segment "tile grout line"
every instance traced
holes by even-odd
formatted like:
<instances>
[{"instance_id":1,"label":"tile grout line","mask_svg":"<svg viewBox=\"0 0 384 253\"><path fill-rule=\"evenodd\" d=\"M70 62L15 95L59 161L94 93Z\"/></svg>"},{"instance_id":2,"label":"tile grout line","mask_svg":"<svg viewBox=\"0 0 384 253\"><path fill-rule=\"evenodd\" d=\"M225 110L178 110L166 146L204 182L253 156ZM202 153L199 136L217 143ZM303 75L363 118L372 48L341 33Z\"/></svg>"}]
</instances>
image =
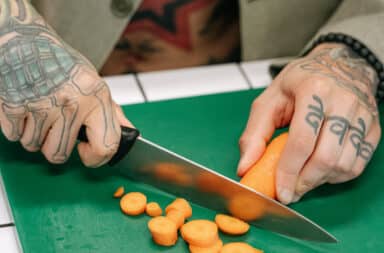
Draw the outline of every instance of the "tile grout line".
<instances>
[{"instance_id":1,"label":"tile grout line","mask_svg":"<svg viewBox=\"0 0 384 253\"><path fill-rule=\"evenodd\" d=\"M0 229L3 228L8 227L12 227L16 225L12 222L11 223L1 224L0 225Z\"/></svg>"},{"instance_id":2,"label":"tile grout line","mask_svg":"<svg viewBox=\"0 0 384 253\"><path fill-rule=\"evenodd\" d=\"M139 78L138 78L137 74L134 74L134 77L137 84L140 90L140 91L142 94L144 98L145 102L148 102L148 99L145 93L144 88L143 88Z\"/></svg>"},{"instance_id":3,"label":"tile grout line","mask_svg":"<svg viewBox=\"0 0 384 253\"><path fill-rule=\"evenodd\" d=\"M238 64L236 64L241 74L245 80L249 87L249 89L253 89L250 79L249 79L241 65L237 63Z\"/></svg>"}]
</instances>

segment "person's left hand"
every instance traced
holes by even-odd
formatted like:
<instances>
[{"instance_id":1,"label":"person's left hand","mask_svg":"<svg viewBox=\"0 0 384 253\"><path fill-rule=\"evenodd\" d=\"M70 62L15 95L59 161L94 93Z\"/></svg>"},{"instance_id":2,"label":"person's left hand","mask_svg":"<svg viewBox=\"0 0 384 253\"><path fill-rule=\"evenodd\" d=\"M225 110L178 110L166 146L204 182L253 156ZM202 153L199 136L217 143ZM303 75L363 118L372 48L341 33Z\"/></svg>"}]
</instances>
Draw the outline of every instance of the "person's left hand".
<instances>
[{"instance_id":1,"label":"person's left hand","mask_svg":"<svg viewBox=\"0 0 384 253\"><path fill-rule=\"evenodd\" d=\"M376 72L361 58L356 55L348 48L341 44L323 44L318 46L307 56L290 63L276 78L272 83L253 103L247 126L240 139L241 158L238 167L238 175L243 176L246 172L262 155L268 142L276 129L290 124L288 140L278 165L276 177L276 187L278 199L285 204L297 201L307 192L324 183L341 183L352 179L360 175L369 161L380 139L381 131L375 97L378 80Z\"/></svg>"}]
</instances>

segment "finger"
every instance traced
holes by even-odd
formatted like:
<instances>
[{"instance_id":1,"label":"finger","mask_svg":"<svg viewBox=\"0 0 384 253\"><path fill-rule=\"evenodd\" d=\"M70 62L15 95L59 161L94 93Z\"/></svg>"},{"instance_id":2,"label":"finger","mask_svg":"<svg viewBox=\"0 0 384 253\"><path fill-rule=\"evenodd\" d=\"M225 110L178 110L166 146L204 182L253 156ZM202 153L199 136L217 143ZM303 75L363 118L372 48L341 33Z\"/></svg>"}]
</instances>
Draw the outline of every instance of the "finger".
<instances>
[{"instance_id":1,"label":"finger","mask_svg":"<svg viewBox=\"0 0 384 253\"><path fill-rule=\"evenodd\" d=\"M239 141L240 155L240 160L238 164L237 172L239 176L243 176L246 172L260 157L263 153L266 147L266 144L270 139L276 128L280 126L282 123L275 119L280 119L284 116L287 100L282 94L274 89L268 89L253 102L248 122L246 128Z\"/></svg>"},{"instance_id":2,"label":"finger","mask_svg":"<svg viewBox=\"0 0 384 253\"><path fill-rule=\"evenodd\" d=\"M132 123L127 119L121 107L114 102L113 102L115 109L117 119L119 123L119 125L124 126L130 127L134 127Z\"/></svg>"},{"instance_id":3,"label":"finger","mask_svg":"<svg viewBox=\"0 0 384 253\"><path fill-rule=\"evenodd\" d=\"M289 131L289 135L286 146L279 161L276 174L276 187L278 199L283 203L287 204L291 202L294 196L295 188L299 174L304 165L313 152L323 121L325 108L321 97L316 95L310 96L298 93L297 99L295 105L295 111L291 123Z\"/></svg>"},{"instance_id":4,"label":"finger","mask_svg":"<svg viewBox=\"0 0 384 253\"><path fill-rule=\"evenodd\" d=\"M361 174L371 158L375 149L376 149L381 137L381 130L378 121L375 121L368 134L366 138L361 142L359 146L359 150L356 156L356 150L354 146L352 152L350 156L355 157L355 160L351 167L347 170L332 176L328 181L328 182L333 184L345 182L353 179L357 177ZM352 139L349 139L350 144Z\"/></svg>"},{"instance_id":5,"label":"finger","mask_svg":"<svg viewBox=\"0 0 384 253\"><path fill-rule=\"evenodd\" d=\"M356 111L355 116L349 131L345 148L341 157L335 170L329 178L328 182L337 182L341 180L341 179L350 178L351 171L354 167L364 142L365 137L370 129L374 118L371 113L369 113L365 107L360 106Z\"/></svg>"},{"instance_id":6,"label":"finger","mask_svg":"<svg viewBox=\"0 0 384 253\"><path fill-rule=\"evenodd\" d=\"M63 163L67 161L72 151L77 139L78 134L81 124L81 120L78 115L79 111L79 107L77 103L72 103L74 104L67 105L60 108L61 112L60 113L61 116L53 123L42 145L41 150L44 155L49 162L57 164Z\"/></svg>"},{"instance_id":7,"label":"finger","mask_svg":"<svg viewBox=\"0 0 384 253\"><path fill-rule=\"evenodd\" d=\"M42 111L37 111L28 113L28 116L25 121L25 125L23 134L20 140L21 143L25 149L31 152L35 152L41 149L44 138L46 137L50 127L56 119L51 118L50 120L48 117L48 111L44 110L40 110Z\"/></svg>"},{"instance_id":8,"label":"finger","mask_svg":"<svg viewBox=\"0 0 384 253\"><path fill-rule=\"evenodd\" d=\"M346 96L343 100L343 96L337 95L339 97L331 97L329 101L335 101L332 105L332 109L329 110L328 116L326 116L322 127L320 131L314 152L304 166L298 178L295 190L296 198L301 198L304 194L325 182L336 166L347 143L346 138L349 132L351 122L354 117L358 103Z\"/></svg>"},{"instance_id":9,"label":"finger","mask_svg":"<svg viewBox=\"0 0 384 253\"><path fill-rule=\"evenodd\" d=\"M97 106L87 118L84 123L86 127L86 132L89 143L81 142L78 146L78 150L81 158L84 164L89 167L98 167L104 164L110 160L117 150L119 145L121 132L121 128L117 119L114 106L109 93L108 88L105 86L95 94L99 102Z\"/></svg>"},{"instance_id":10,"label":"finger","mask_svg":"<svg viewBox=\"0 0 384 253\"><path fill-rule=\"evenodd\" d=\"M3 133L6 138L11 141L18 141L21 137L23 133L24 129L24 123L26 116L27 112L24 106L10 106L4 103L2 105L0 116L2 122L1 127Z\"/></svg>"}]
</instances>

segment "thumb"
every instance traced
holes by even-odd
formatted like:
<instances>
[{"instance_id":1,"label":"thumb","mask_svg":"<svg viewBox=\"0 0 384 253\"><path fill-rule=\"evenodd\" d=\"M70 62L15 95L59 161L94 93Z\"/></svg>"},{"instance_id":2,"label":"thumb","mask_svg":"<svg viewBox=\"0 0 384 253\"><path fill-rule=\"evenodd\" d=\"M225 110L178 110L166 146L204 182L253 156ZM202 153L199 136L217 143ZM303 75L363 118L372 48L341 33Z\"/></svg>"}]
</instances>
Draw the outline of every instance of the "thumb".
<instances>
[{"instance_id":1,"label":"thumb","mask_svg":"<svg viewBox=\"0 0 384 253\"><path fill-rule=\"evenodd\" d=\"M114 106L116 113L117 119L119 123L121 126L132 127L132 128L134 127L132 123L127 119L122 109L119 105L114 102Z\"/></svg>"},{"instance_id":2,"label":"thumb","mask_svg":"<svg viewBox=\"0 0 384 253\"><path fill-rule=\"evenodd\" d=\"M253 102L248 122L246 128L241 137L239 142L240 154L240 159L238 165L237 172L238 176L242 176L250 169L252 165L258 161L264 152L267 144L271 138L276 128L281 126L286 123L280 119L286 118L284 114L286 111L286 100L283 95L276 94L276 92L270 92L268 89Z\"/></svg>"}]
</instances>

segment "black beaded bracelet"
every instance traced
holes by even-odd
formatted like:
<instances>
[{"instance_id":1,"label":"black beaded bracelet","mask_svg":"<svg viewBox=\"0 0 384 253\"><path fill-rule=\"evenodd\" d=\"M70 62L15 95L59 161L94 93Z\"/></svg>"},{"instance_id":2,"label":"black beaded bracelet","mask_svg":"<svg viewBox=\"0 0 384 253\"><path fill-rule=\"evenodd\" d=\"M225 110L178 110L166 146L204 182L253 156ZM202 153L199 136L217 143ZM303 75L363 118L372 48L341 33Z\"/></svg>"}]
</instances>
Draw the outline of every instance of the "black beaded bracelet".
<instances>
[{"instance_id":1,"label":"black beaded bracelet","mask_svg":"<svg viewBox=\"0 0 384 253\"><path fill-rule=\"evenodd\" d=\"M341 43L347 46L352 50L358 55L366 60L368 64L372 66L376 71L378 76L379 82L377 89L376 97L379 102L384 99L384 69L383 65L380 61L371 50L359 41L350 36L344 34L338 33L330 33L326 35L321 35L313 44L311 48L304 54L306 54L314 48L320 44L330 42L337 43Z\"/></svg>"}]
</instances>

